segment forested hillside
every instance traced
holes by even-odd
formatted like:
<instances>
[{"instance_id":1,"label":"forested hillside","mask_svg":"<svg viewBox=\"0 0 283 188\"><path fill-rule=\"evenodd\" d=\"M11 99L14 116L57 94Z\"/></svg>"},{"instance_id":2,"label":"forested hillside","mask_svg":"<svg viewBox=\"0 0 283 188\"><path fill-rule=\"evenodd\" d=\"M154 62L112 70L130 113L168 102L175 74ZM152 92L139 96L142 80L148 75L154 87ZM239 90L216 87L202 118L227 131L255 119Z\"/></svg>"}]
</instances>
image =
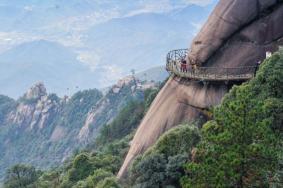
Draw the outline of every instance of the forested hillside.
<instances>
[{"instance_id":1,"label":"forested hillside","mask_svg":"<svg viewBox=\"0 0 283 188\"><path fill-rule=\"evenodd\" d=\"M6 96L0 96L0 180L3 179L4 173L7 168L18 163L26 163L44 169L58 166L64 161L71 156L73 152L91 143L98 133L101 127L106 124L111 122L117 115L119 111L127 105L131 101L137 101L132 105L136 105L143 102L146 89L152 89L157 88L158 84L153 82L140 81L132 77L126 77L110 88L103 94L100 90L94 89L80 91L69 97L60 98L55 94L48 94L44 85L39 83L32 87L21 97L17 101Z\"/></svg>"},{"instance_id":2,"label":"forested hillside","mask_svg":"<svg viewBox=\"0 0 283 188\"><path fill-rule=\"evenodd\" d=\"M120 187L116 180L115 175L118 171L128 150L130 140L132 139L133 133L138 125L144 114L157 93L158 89L147 89L145 92L145 101L137 100L132 100L122 109L112 123L107 124L102 128L98 137L84 149L76 153L66 161L53 170L47 171L46 172L38 170L31 166L25 165L17 165L12 167L7 171L5 181L4 187L19 187L23 186L34 187L67 187L65 188L74 187ZM15 176L19 171L20 177ZM126 121L130 118L130 121Z\"/></svg>"},{"instance_id":3,"label":"forested hillside","mask_svg":"<svg viewBox=\"0 0 283 188\"><path fill-rule=\"evenodd\" d=\"M45 172L37 171L33 167L23 166L16 166L7 171L5 181L5 187L12 187L21 183L33 187L74 187L87 188L96 187L100 188L119 187L135 187L139 188L166 187L282 187L283 183L283 101L283 50L281 50L263 62L260 67L255 78L239 86L234 86L224 98L219 106L211 109L212 119L199 128L196 122L180 125L161 136L157 143L143 154L135 159L126 178L118 182L115 176L129 147L133 134L146 110L156 94L156 90L150 91L146 96L145 102L131 102L121 111L114 121L103 128L95 142L69 159L65 164L53 170ZM19 178L15 176L18 170L28 172Z\"/></svg>"}]
</instances>

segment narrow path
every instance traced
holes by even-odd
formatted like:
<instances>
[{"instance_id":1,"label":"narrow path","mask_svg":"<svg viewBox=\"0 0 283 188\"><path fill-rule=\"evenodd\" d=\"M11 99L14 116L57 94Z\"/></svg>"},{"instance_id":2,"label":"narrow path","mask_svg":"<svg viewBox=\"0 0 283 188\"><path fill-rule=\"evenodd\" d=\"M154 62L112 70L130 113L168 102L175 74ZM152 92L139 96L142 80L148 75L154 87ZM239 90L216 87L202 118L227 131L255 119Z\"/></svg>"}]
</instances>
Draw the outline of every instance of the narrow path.
<instances>
[{"instance_id":1,"label":"narrow path","mask_svg":"<svg viewBox=\"0 0 283 188\"><path fill-rule=\"evenodd\" d=\"M241 81L248 80L254 77L255 72L256 70L256 66L248 66L228 68L222 67L198 67L195 69L193 69L187 65L189 65L189 63L182 67L182 61L184 61L188 52L188 49L179 49L177 50L173 50L168 53L167 56L166 70L171 74L173 74L179 77L187 78L196 80L209 81L230 81L228 80L237 81Z\"/></svg>"}]
</instances>

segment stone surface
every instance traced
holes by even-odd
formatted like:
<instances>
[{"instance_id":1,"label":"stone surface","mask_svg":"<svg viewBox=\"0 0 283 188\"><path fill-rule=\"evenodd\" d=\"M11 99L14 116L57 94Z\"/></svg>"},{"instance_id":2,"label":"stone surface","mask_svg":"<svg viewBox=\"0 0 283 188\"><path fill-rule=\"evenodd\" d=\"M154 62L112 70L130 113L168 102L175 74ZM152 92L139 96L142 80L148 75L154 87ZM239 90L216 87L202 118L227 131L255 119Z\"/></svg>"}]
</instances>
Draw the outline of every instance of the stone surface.
<instances>
[{"instance_id":1,"label":"stone surface","mask_svg":"<svg viewBox=\"0 0 283 188\"><path fill-rule=\"evenodd\" d=\"M41 97L42 96L48 95L47 94L46 89L43 83L40 82L36 84L29 89L24 96L24 98L29 99L37 99Z\"/></svg>"},{"instance_id":2,"label":"stone surface","mask_svg":"<svg viewBox=\"0 0 283 188\"><path fill-rule=\"evenodd\" d=\"M196 117L205 116L204 111L203 113L202 108L207 108L214 105L218 104L223 96L227 90L227 86L216 86L210 85L204 86L197 83L193 83L181 84L182 80L177 80L170 78L166 84L159 93L150 108L140 125L135 135L131 145L130 149L122 167L118 175L120 177L124 175L129 165L136 155L142 153L156 141L164 132L181 123L189 122L194 121Z\"/></svg>"},{"instance_id":3,"label":"stone surface","mask_svg":"<svg viewBox=\"0 0 283 188\"><path fill-rule=\"evenodd\" d=\"M255 63L264 59L267 51L273 52L277 50L279 45L283 45L283 28L281 24L283 21L283 6L282 1L278 0L220 0L214 11L212 13L209 18L193 41L188 55L188 59L191 63L195 63L202 66L221 67L233 67L255 65ZM220 103L221 99L230 87L224 83L218 83L216 84L210 83L206 85L200 82L194 82L182 79L180 80L171 78L160 92L152 104L148 112L141 123L131 143L131 147L121 168L118 174L118 178L125 176L128 168L132 161L137 155L142 153L156 142L159 137L167 130L181 123L196 120L205 115L203 109Z\"/></svg>"},{"instance_id":4,"label":"stone surface","mask_svg":"<svg viewBox=\"0 0 283 188\"><path fill-rule=\"evenodd\" d=\"M272 0L221 0L218 4L215 9L212 13L209 18L193 41L191 46L189 55L188 56L188 60L192 63L201 64L206 62L220 47L224 45L227 40L233 35L243 28L256 20L261 16L264 16L265 13L270 7L278 5L280 1Z\"/></svg>"},{"instance_id":5,"label":"stone surface","mask_svg":"<svg viewBox=\"0 0 283 188\"><path fill-rule=\"evenodd\" d=\"M0 144L0 178L3 177L5 169L15 164L22 163L28 163L43 169L49 167L58 165L60 161L63 161L72 155L73 151L79 148L85 147L85 145L93 141L98 133L99 128L113 120L121 109L130 101L135 100L144 100L144 90L147 88L156 88L159 84L145 83L128 77L123 79L106 91L104 95L98 91L80 91L70 98L66 96L64 98L60 98L54 94L47 94L44 85L40 83L33 86L21 97L17 100L11 100L8 105L9 109L5 113L3 117L0 117L0 139L5 144ZM112 88L119 88L119 92L115 93ZM6 96L1 96L1 99L5 98L8 100Z\"/></svg>"},{"instance_id":6,"label":"stone surface","mask_svg":"<svg viewBox=\"0 0 283 188\"><path fill-rule=\"evenodd\" d=\"M22 127L23 128L29 128L30 130L37 129L41 129L48 124L49 118L51 118L52 119L55 114L61 109L61 105L56 101L51 101L53 100L48 99L48 95L46 91L46 89L43 83L38 83L33 86L25 93L17 107L14 111L11 111L8 117L8 121L12 123Z\"/></svg>"},{"instance_id":7,"label":"stone surface","mask_svg":"<svg viewBox=\"0 0 283 188\"><path fill-rule=\"evenodd\" d=\"M148 82L142 82L134 77L132 76L128 76L118 81L117 84L113 85L110 89L101 100L97 103L87 115L85 122L78 135L78 140L81 142L87 142L90 137L91 129L98 130L101 124L110 123L116 116L121 108L129 101L133 99L140 100L140 96L144 90L149 89L153 89L157 87L156 83Z\"/></svg>"}]
</instances>

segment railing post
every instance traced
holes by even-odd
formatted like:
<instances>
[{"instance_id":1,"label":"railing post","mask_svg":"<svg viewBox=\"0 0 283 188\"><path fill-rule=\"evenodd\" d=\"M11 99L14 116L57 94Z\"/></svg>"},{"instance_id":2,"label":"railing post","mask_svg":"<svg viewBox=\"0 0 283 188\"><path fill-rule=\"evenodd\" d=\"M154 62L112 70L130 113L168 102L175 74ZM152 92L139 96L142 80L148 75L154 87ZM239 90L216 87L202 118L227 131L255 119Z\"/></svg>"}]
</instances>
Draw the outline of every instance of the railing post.
<instances>
[{"instance_id":1,"label":"railing post","mask_svg":"<svg viewBox=\"0 0 283 188\"><path fill-rule=\"evenodd\" d=\"M226 67L226 78L228 81L228 69Z\"/></svg>"}]
</instances>

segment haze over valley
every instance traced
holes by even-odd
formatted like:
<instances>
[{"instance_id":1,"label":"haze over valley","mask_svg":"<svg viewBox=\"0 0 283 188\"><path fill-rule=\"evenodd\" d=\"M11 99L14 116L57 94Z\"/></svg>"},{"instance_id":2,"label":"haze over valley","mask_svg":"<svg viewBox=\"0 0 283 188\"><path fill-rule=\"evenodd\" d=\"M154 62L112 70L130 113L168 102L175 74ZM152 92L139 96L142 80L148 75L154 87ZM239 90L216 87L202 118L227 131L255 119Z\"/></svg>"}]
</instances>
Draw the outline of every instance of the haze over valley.
<instances>
[{"instance_id":1,"label":"haze over valley","mask_svg":"<svg viewBox=\"0 0 283 188\"><path fill-rule=\"evenodd\" d=\"M133 3L116 1L98 1L82 0L60 1L53 0L44 2L27 0L18 1L2 0L0 6L0 93L17 98L32 85L39 81L44 82L49 91L61 96L72 94L79 90L94 88L104 88L112 85L119 79L130 74L132 69L140 72L158 66L164 66L166 53L172 48L187 47L188 43L197 32L213 8L215 2L209 0L189 1L137 1ZM183 19L185 17L190 19Z\"/></svg>"}]
</instances>

